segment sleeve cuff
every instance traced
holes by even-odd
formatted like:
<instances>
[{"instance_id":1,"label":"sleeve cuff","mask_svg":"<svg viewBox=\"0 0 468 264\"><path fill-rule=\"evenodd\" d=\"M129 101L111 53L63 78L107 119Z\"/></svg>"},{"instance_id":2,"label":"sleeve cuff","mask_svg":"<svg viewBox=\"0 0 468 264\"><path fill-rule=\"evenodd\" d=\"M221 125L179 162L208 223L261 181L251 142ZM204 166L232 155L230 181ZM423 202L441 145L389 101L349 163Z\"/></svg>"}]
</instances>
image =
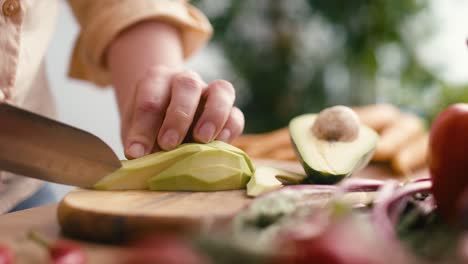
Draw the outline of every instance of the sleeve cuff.
<instances>
[{"instance_id":1,"label":"sleeve cuff","mask_svg":"<svg viewBox=\"0 0 468 264\"><path fill-rule=\"evenodd\" d=\"M185 2L170 0L127 0L123 1L117 1L119 4L110 5L99 13L100 15L87 22L82 29L74 47L69 74L70 77L90 81L99 86L105 86L109 84L109 75L104 62L104 54L110 42L124 29L131 25L144 20L156 19L167 22L178 27L181 33L182 44L185 58L191 55L205 44L211 36L213 30L207 18L196 8Z\"/></svg>"}]
</instances>

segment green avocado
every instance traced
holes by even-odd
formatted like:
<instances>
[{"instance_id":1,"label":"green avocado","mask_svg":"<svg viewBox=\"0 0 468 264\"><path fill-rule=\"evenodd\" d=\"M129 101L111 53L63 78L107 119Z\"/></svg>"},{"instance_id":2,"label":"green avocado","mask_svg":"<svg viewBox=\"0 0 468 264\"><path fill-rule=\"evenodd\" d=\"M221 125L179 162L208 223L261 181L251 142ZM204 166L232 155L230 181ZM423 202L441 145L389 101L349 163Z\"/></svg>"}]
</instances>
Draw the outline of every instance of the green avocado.
<instances>
[{"instance_id":1,"label":"green avocado","mask_svg":"<svg viewBox=\"0 0 468 264\"><path fill-rule=\"evenodd\" d=\"M163 151L154 153L137 159L124 161L121 168L105 177L95 184L94 188L102 190L132 190L147 189L147 180L173 165L174 163L196 153L213 149L213 148L205 144L184 144L171 151Z\"/></svg>"},{"instance_id":2,"label":"green avocado","mask_svg":"<svg viewBox=\"0 0 468 264\"><path fill-rule=\"evenodd\" d=\"M285 184L297 184L304 180L305 175L298 174L275 168L271 167L263 166L257 168L247 185L247 195L253 197L258 196L264 193L280 188Z\"/></svg>"},{"instance_id":3,"label":"green avocado","mask_svg":"<svg viewBox=\"0 0 468 264\"><path fill-rule=\"evenodd\" d=\"M229 144L222 141L214 141L212 142L207 144L208 146L219 149L226 150L230 151L243 156L249 167L252 173L254 173L255 169L255 168L249 156L242 150L234 146Z\"/></svg>"},{"instance_id":4,"label":"green avocado","mask_svg":"<svg viewBox=\"0 0 468 264\"><path fill-rule=\"evenodd\" d=\"M245 188L246 184L250 177L241 170L221 165L214 165L206 167L193 169L187 172L163 178L155 177L148 182L149 189L153 191L216 191L240 189Z\"/></svg>"},{"instance_id":5,"label":"green avocado","mask_svg":"<svg viewBox=\"0 0 468 264\"><path fill-rule=\"evenodd\" d=\"M228 150L220 149L212 149L196 153L177 162L170 167L148 180L148 185L150 190L167 191L212 191L238 189L244 188L252 173L251 169L244 156L235 153Z\"/></svg>"},{"instance_id":6,"label":"green avocado","mask_svg":"<svg viewBox=\"0 0 468 264\"><path fill-rule=\"evenodd\" d=\"M135 160L122 161L122 167L118 170L105 177L95 184L94 188L102 190L140 190L144 189L174 191L212 191L244 188L254 171L254 168L250 159L243 151L226 143L217 141L207 144L200 144L194 143L184 144L173 150L157 152Z\"/></svg>"},{"instance_id":7,"label":"green avocado","mask_svg":"<svg viewBox=\"0 0 468 264\"><path fill-rule=\"evenodd\" d=\"M366 166L370 160L379 138L377 133L367 126L360 124L357 137L351 141L336 141L319 139L314 134L311 129L317 117L317 114L306 114L293 118L289 125L289 130L292 142L296 152L303 166L307 176L304 180L304 183L319 184L333 184L352 174L353 172Z\"/></svg>"}]
</instances>

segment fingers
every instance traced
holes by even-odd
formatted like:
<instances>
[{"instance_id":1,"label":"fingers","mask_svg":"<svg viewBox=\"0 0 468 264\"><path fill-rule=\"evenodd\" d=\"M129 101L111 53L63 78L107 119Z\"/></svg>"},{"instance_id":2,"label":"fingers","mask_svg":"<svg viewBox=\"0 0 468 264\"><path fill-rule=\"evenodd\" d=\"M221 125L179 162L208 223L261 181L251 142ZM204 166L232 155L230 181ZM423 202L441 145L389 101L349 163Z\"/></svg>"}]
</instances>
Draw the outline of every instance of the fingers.
<instances>
[{"instance_id":1,"label":"fingers","mask_svg":"<svg viewBox=\"0 0 468 264\"><path fill-rule=\"evenodd\" d=\"M133 107L132 116L128 118L129 123L122 125L125 145L125 153L128 158L137 158L143 156L152 152L159 129L163 122L165 110L168 104L170 94L167 88L170 84L170 79L171 73L165 67L157 67L151 69L148 73L137 85Z\"/></svg>"},{"instance_id":2,"label":"fingers","mask_svg":"<svg viewBox=\"0 0 468 264\"><path fill-rule=\"evenodd\" d=\"M235 98L235 92L233 86L228 82L219 80L211 83L207 86L196 73L188 71L175 74L166 67L153 67L137 85L134 98L128 100L132 101L122 118L122 135L125 145L125 155L129 158L138 158L159 149L170 150L178 146L186 137L189 130L191 135L196 141L206 143L216 139L228 142L240 135L244 127L244 117L241 111L233 106ZM202 109L199 104L203 105Z\"/></svg>"},{"instance_id":3,"label":"fingers","mask_svg":"<svg viewBox=\"0 0 468 264\"><path fill-rule=\"evenodd\" d=\"M193 138L199 142L207 143L215 139L225 125L230 115L235 97L235 92L233 87L228 81L218 80L210 83L205 91L206 101L201 115L197 123L194 128Z\"/></svg>"},{"instance_id":4,"label":"fingers","mask_svg":"<svg viewBox=\"0 0 468 264\"><path fill-rule=\"evenodd\" d=\"M236 108L238 107L233 107L231 111L228 119L224 127L221 131L217 137L217 139L222 141L229 142L241 135L242 132L244 128L244 122L245 124L244 116L240 109Z\"/></svg>"},{"instance_id":5,"label":"fingers","mask_svg":"<svg viewBox=\"0 0 468 264\"><path fill-rule=\"evenodd\" d=\"M165 150L171 150L180 144L183 140L192 122L199 103L202 92L205 85L199 76L195 72L187 71L175 75L171 82L171 97L162 126L158 134L157 143L158 141L160 147Z\"/></svg>"}]
</instances>

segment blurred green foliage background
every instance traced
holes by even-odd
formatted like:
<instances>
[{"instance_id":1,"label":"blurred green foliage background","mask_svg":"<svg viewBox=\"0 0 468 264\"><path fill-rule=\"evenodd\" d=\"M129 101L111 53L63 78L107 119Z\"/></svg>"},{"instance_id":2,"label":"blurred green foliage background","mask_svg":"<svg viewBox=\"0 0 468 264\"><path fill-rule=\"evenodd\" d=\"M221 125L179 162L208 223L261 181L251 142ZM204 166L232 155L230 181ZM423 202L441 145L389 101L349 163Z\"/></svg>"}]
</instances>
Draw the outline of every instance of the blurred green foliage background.
<instances>
[{"instance_id":1,"label":"blurred green foliage background","mask_svg":"<svg viewBox=\"0 0 468 264\"><path fill-rule=\"evenodd\" d=\"M443 82L418 60L416 44L432 34L430 21L422 22L429 2L422 0L226 0L193 0L192 2L207 14L215 29L215 33L212 42L220 48L235 77L233 81L239 92L239 104L246 116L246 132L264 132L284 126L296 115L308 112L316 112L325 107L336 104L359 105L380 102L391 102L403 108L417 112L430 121L442 108L453 102L468 101L468 89Z\"/></svg>"}]
</instances>

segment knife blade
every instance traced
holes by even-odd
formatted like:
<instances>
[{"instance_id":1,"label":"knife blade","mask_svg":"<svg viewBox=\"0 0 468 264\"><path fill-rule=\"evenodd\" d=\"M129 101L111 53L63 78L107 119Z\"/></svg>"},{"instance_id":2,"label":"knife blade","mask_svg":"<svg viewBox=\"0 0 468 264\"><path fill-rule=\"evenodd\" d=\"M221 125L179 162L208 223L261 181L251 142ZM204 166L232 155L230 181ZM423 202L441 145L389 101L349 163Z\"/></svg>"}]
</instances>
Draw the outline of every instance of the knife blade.
<instances>
[{"instance_id":1,"label":"knife blade","mask_svg":"<svg viewBox=\"0 0 468 264\"><path fill-rule=\"evenodd\" d=\"M0 169L25 176L52 182L83 187L90 187L105 176L121 167L121 162L111 148L100 139L88 132L39 115L5 103L0 105Z\"/></svg>"}]
</instances>

